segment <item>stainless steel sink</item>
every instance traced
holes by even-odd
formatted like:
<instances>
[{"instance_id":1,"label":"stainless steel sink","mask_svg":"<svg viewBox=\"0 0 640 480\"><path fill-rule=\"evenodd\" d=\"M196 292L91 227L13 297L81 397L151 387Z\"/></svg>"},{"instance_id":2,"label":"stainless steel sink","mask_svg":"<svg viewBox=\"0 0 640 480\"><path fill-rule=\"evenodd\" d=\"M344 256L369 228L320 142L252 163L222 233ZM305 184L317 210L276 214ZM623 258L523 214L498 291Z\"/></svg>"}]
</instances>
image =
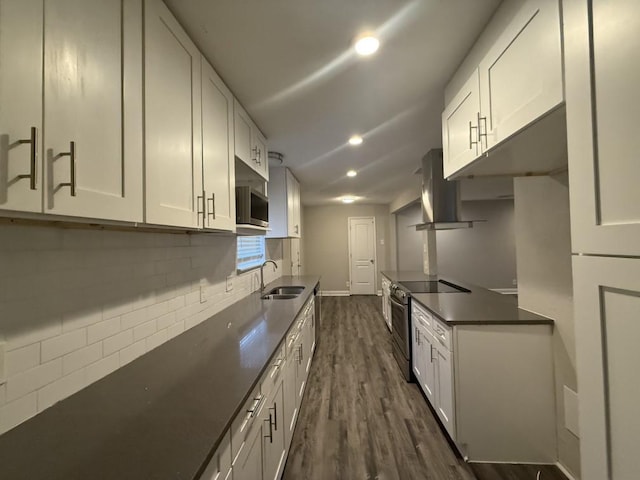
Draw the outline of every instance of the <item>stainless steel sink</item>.
<instances>
[{"instance_id":1,"label":"stainless steel sink","mask_svg":"<svg viewBox=\"0 0 640 480\"><path fill-rule=\"evenodd\" d=\"M271 295L275 294L277 295L288 294L295 295L297 296L301 294L305 287L299 286L282 286L273 289L267 293Z\"/></svg>"},{"instance_id":2,"label":"stainless steel sink","mask_svg":"<svg viewBox=\"0 0 640 480\"><path fill-rule=\"evenodd\" d=\"M260 298L267 300L288 299L298 298L299 294L283 294L271 293L263 296Z\"/></svg>"}]
</instances>

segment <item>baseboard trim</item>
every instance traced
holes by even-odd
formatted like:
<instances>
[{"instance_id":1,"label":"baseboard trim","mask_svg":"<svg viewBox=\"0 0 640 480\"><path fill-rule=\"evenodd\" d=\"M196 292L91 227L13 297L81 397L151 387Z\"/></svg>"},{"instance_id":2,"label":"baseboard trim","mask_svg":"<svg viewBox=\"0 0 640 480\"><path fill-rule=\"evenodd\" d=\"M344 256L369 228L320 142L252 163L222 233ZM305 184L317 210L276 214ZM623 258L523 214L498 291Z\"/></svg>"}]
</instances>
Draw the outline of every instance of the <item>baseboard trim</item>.
<instances>
[{"instance_id":1,"label":"baseboard trim","mask_svg":"<svg viewBox=\"0 0 640 480\"><path fill-rule=\"evenodd\" d=\"M567 469L567 468L563 466L560 462L556 462L556 467L566 476L568 480L577 480Z\"/></svg>"},{"instance_id":2,"label":"baseboard trim","mask_svg":"<svg viewBox=\"0 0 640 480\"><path fill-rule=\"evenodd\" d=\"M320 296L328 296L326 297L333 296L350 296L350 292L345 290L346 291L333 291L323 290L320 292Z\"/></svg>"}]
</instances>

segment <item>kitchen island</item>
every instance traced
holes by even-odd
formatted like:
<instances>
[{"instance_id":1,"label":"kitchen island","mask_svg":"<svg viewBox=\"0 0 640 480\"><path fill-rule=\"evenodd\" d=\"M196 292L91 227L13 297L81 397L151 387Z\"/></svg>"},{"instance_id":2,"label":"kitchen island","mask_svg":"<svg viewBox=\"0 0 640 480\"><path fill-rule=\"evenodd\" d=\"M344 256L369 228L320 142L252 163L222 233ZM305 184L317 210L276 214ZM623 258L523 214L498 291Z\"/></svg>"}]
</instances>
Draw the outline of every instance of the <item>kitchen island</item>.
<instances>
[{"instance_id":1,"label":"kitchen island","mask_svg":"<svg viewBox=\"0 0 640 480\"><path fill-rule=\"evenodd\" d=\"M407 328L410 370L444 429L463 457L472 462L555 464L557 460L555 428L555 400L553 376L553 358L551 344L553 320L519 308L515 298L499 294L477 286L445 277L440 279L466 289L438 288L438 293L413 293L400 282L433 281L421 272L385 272L383 274L392 284L392 296L395 284L400 283L400 298L408 298L404 311L395 307L394 326ZM408 377L403 363L399 361L400 369Z\"/></svg>"},{"instance_id":2,"label":"kitchen island","mask_svg":"<svg viewBox=\"0 0 640 480\"><path fill-rule=\"evenodd\" d=\"M70 479L81 478L104 479L190 479L199 478L238 415L268 368L299 314L312 298L320 278L314 276L280 277L266 287L266 291L279 286L299 285L305 288L297 298L285 300L263 300L257 291L175 338L0 436L0 479Z\"/></svg>"}]
</instances>

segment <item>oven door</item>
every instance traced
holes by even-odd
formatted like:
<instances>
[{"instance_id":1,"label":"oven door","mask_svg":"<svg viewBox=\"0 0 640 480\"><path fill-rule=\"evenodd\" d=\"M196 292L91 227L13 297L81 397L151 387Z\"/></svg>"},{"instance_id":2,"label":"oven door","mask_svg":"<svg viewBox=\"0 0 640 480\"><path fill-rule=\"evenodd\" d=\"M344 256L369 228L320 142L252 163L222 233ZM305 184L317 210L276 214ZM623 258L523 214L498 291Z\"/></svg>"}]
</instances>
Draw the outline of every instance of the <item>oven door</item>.
<instances>
[{"instance_id":1,"label":"oven door","mask_svg":"<svg viewBox=\"0 0 640 480\"><path fill-rule=\"evenodd\" d=\"M391 296L392 336L394 341L407 360L410 356L409 335L409 322L408 315L409 307L405 305L392 296Z\"/></svg>"}]
</instances>

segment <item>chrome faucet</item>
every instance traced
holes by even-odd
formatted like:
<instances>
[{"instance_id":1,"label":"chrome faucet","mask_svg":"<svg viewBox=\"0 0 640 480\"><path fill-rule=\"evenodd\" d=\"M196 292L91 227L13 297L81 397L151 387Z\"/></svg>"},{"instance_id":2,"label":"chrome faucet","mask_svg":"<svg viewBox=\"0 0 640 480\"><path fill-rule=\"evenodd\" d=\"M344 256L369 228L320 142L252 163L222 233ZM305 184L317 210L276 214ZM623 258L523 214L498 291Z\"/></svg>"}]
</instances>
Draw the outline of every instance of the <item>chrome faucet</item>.
<instances>
[{"instance_id":1,"label":"chrome faucet","mask_svg":"<svg viewBox=\"0 0 640 480\"><path fill-rule=\"evenodd\" d=\"M275 261L271 260L267 260L261 265L260 270L260 289L261 295L264 291L265 286L264 284L263 268L269 263L271 263L275 266L274 271L277 270L278 267Z\"/></svg>"}]
</instances>

